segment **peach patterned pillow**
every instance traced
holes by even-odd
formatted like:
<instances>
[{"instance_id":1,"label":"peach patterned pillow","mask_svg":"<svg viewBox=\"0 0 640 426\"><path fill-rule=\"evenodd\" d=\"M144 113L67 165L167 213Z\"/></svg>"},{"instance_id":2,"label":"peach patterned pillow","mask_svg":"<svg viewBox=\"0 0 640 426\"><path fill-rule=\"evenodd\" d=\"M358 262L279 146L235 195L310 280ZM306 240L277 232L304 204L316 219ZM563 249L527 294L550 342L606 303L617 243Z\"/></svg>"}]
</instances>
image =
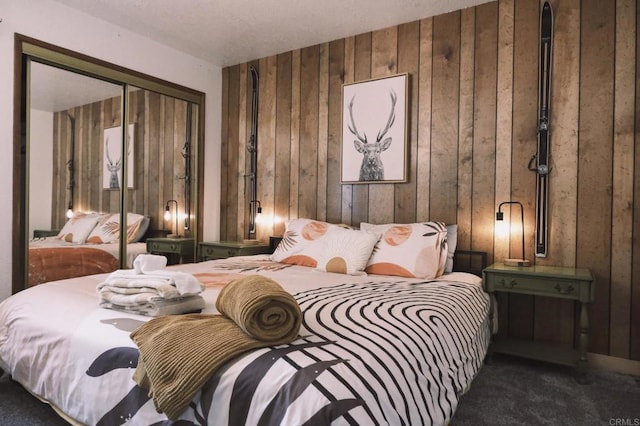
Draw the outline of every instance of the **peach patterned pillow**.
<instances>
[{"instance_id":1,"label":"peach patterned pillow","mask_svg":"<svg viewBox=\"0 0 640 426\"><path fill-rule=\"evenodd\" d=\"M341 225L336 225L308 219L297 219L287 224L285 235L272 256L272 260L284 263L312 267L320 271L356 275L365 275L364 269L374 247L380 236L376 234L352 229L346 229Z\"/></svg>"},{"instance_id":2,"label":"peach patterned pillow","mask_svg":"<svg viewBox=\"0 0 640 426\"><path fill-rule=\"evenodd\" d=\"M117 214L105 214L95 227L87 239L87 243L99 244L108 243L114 243L119 241L120 225L120 214L116 213ZM130 242L134 241L143 222L145 216L133 213L127 213L127 241Z\"/></svg>"},{"instance_id":3,"label":"peach patterned pillow","mask_svg":"<svg viewBox=\"0 0 640 426\"><path fill-rule=\"evenodd\" d=\"M322 239L331 227L338 227L338 225L331 224L326 222L303 218L288 220L285 225L285 232L282 240L272 255L271 259L278 262L299 264L305 266L316 266L315 262L305 258L305 255L299 255L304 249L309 247L316 241Z\"/></svg>"},{"instance_id":4,"label":"peach patterned pillow","mask_svg":"<svg viewBox=\"0 0 640 426\"><path fill-rule=\"evenodd\" d=\"M316 263L316 269L321 271L354 275L366 275L364 270L370 257L374 247L380 238L379 234L364 231L338 228L339 227L332 227L328 231L325 237L314 246L302 252L309 251L311 255L315 257Z\"/></svg>"},{"instance_id":5,"label":"peach patterned pillow","mask_svg":"<svg viewBox=\"0 0 640 426\"><path fill-rule=\"evenodd\" d=\"M98 222L100 215L93 213L76 212L73 217L68 220L57 236L57 238L67 242L80 243L84 243Z\"/></svg>"},{"instance_id":6,"label":"peach patterned pillow","mask_svg":"<svg viewBox=\"0 0 640 426\"><path fill-rule=\"evenodd\" d=\"M422 223L376 225L365 223L360 224L360 230L382 234L382 236L376 245L365 269L366 273L384 275L392 275L415 278L430 279L439 277L444 273L447 257L447 228L442 222L426 222Z\"/></svg>"}]
</instances>

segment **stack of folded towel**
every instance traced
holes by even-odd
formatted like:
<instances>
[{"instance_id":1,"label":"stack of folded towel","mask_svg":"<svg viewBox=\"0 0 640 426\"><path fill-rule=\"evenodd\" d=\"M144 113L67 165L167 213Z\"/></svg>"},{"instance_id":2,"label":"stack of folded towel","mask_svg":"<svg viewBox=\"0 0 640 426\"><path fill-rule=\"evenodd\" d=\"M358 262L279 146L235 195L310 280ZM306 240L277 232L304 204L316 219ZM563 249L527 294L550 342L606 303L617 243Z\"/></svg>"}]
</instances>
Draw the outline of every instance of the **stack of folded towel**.
<instances>
[{"instance_id":1,"label":"stack of folded towel","mask_svg":"<svg viewBox=\"0 0 640 426\"><path fill-rule=\"evenodd\" d=\"M199 390L224 363L248 350L290 343L297 338L302 321L302 312L295 298L272 279L259 275L249 275L231 282L222 289L216 301L216 307L221 314L196 314L155 318L142 325L130 335L139 348L140 356L133 378L140 386L148 389L157 410L164 413L172 420L176 420Z\"/></svg>"},{"instance_id":2,"label":"stack of folded towel","mask_svg":"<svg viewBox=\"0 0 640 426\"><path fill-rule=\"evenodd\" d=\"M183 272L166 270L166 257L155 255L146 254L137 256L134 262L134 268L130 270L118 270L112 273L101 283L97 287L101 307L150 316L173 315L201 311L205 306L204 299L199 295L203 290L203 286L193 275Z\"/></svg>"}]
</instances>

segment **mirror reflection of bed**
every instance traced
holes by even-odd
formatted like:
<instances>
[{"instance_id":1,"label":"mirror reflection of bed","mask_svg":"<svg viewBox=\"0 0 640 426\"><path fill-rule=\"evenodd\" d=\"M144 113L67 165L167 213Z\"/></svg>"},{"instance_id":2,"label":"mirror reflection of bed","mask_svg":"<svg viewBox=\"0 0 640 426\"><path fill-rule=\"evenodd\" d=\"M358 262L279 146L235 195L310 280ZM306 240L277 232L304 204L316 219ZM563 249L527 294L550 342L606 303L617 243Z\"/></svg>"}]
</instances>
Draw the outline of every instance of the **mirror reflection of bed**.
<instances>
[{"instance_id":1,"label":"mirror reflection of bed","mask_svg":"<svg viewBox=\"0 0 640 426\"><path fill-rule=\"evenodd\" d=\"M185 150L197 136L197 106L183 100L151 91L128 86L127 129L129 139L127 159L123 161L121 117L124 86L37 62L31 61L29 128L28 227L27 286L60 279L113 271L117 269L130 267L138 254L146 252L145 239L150 236L161 236L174 232L174 222L163 220L166 200L176 200L181 217L195 214L195 204L186 183L191 177L192 150ZM126 228L126 244L120 242L121 221ZM187 237L193 230L180 227L180 233ZM120 186L126 181L127 190L124 198ZM126 220L121 220L121 212L126 212Z\"/></svg>"}]
</instances>

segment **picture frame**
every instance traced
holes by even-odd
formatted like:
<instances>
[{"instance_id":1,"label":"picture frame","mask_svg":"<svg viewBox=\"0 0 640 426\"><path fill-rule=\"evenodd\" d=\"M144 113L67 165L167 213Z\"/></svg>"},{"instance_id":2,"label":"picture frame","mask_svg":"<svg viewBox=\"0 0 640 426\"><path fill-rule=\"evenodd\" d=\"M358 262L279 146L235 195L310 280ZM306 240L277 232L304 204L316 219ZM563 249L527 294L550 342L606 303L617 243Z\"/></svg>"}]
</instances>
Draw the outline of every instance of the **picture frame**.
<instances>
[{"instance_id":1,"label":"picture frame","mask_svg":"<svg viewBox=\"0 0 640 426\"><path fill-rule=\"evenodd\" d=\"M398 183L406 182L408 174L407 115L408 73L394 75L363 81L343 85L342 102L341 184Z\"/></svg>"},{"instance_id":2,"label":"picture frame","mask_svg":"<svg viewBox=\"0 0 640 426\"><path fill-rule=\"evenodd\" d=\"M119 190L121 178L122 134L121 127L114 127L112 128L105 128L103 134L103 189L110 190ZM127 172L127 185L129 189L134 188L134 146L135 124L129 124L127 131L129 141L128 145Z\"/></svg>"}]
</instances>

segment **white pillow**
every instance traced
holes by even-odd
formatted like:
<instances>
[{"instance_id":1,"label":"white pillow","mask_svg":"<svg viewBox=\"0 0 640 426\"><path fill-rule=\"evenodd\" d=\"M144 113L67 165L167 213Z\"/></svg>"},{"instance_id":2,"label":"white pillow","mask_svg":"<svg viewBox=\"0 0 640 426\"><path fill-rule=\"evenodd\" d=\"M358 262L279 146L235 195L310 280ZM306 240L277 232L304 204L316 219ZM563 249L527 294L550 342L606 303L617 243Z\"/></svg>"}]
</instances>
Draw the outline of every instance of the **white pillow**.
<instances>
[{"instance_id":1,"label":"white pillow","mask_svg":"<svg viewBox=\"0 0 640 426\"><path fill-rule=\"evenodd\" d=\"M445 269L445 273L451 273L453 270L454 253L455 253L457 242L457 223L452 225L446 225L447 233L447 242L448 250L446 264Z\"/></svg>"},{"instance_id":2,"label":"white pillow","mask_svg":"<svg viewBox=\"0 0 640 426\"><path fill-rule=\"evenodd\" d=\"M114 214L107 214L102 217L93 230L87 239L88 243L100 244L107 243L114 243L119 241L120 229L120 216L119 212ZM133 213L127 213L127 242L129 243L133 242L138 235L141 226L145 217L141 215Z\"/></svg>"},{"instance_id":3,"label":"white pillow","mask_svg":"<svg viewBox=\"0 0 640 426\"><path fill-rule=\"evenodd\" d=\"M80 244L85 243L87 238L98 222L100 215L92 213L76 212L73 217L66 222L63 228L56 237L67 242L80 243Z\"/></svg>"},{"instance_id":4,"label":"white pillow","mask_svg":"<svg viewBox=\"0 0 640 426\"><path fill-rule=\"evenodd\" d=\"M285 223L285 232L282 240L274 252L271 256L272 261L281 262L285 259L290 258L310 246L317 240L322 239L330 228L339 226L326 222L305 218L291 219ZM315 265L305 265L306 266L317 266Z\"/></svg>"},{"instance_id":5,"label":"white pillow","mask_svg":"<svg viewBox=\"0 0 640 426\"><path fill-rule=\"evenodd\" d=\"M379 238L379 234L355 230L341 225L309 219L302 218L288 221L285 225L286 230L282 240L271 257L272 260L283 263L312 267L322 271L358 275L364 275L364 269L375 245Z\"/></svg>"},{"instance_id":6,"label":"white pillow","mask_svg":"<svg viewBox=\"0 0 640 426\"><path fill-rule=\"evenodd\" d=\"M309 248L307 251L315 257L317 265L316 269L321 271L346 274L351 275L366 275L364 270L374 248L381 235L363 231L351 230L334 227L329 229L325 238L318 242L317 247Z\"/></svg>"}]
</instances>

